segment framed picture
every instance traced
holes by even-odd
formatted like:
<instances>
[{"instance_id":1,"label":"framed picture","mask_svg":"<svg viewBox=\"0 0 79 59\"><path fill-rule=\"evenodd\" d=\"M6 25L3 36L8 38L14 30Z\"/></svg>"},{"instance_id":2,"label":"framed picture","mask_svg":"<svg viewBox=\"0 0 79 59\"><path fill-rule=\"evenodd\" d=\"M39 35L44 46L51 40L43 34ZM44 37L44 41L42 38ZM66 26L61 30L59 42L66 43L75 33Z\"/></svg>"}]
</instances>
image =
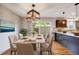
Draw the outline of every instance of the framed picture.
<instances>
[{"instance_id":1,"label":"framed picture","mask_svg":"<svg viewBox=\"0 0 79 59\"><path fill-rule=\"evenodd\" d=\"M63 27L61 28L67 27L67 20L56 20L56 27Z\"/></svg>"},{"instance_id":2,"label":"framed picture","mask_svg":"<svg viewBox=\"0 0 79 59\"><path fill-rule=\"evenodd\" d=\"M0 32L14 32L15 30L15 24L13 22L4 20L0 20Z\"/></svg>"}]
</instances>

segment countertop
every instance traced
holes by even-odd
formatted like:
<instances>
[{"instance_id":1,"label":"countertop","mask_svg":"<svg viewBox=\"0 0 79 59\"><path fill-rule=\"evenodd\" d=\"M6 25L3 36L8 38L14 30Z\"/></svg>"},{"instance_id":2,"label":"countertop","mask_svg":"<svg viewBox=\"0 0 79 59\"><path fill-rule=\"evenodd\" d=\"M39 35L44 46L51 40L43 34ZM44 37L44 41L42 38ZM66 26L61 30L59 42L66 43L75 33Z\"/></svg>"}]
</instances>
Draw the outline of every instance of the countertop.
<instances>
[{"instance_id":1,"label":"countertop","mask_svg":"<svg viewBox=\"0 0 79 59\"><path fill-rule=\"evenodd\" d=\"M71 36L79 38L79 36L74 35L74 33L70 32L62 33L64 32L54 32L57 33L65 35Z\"/></svg>"}]
</instances>

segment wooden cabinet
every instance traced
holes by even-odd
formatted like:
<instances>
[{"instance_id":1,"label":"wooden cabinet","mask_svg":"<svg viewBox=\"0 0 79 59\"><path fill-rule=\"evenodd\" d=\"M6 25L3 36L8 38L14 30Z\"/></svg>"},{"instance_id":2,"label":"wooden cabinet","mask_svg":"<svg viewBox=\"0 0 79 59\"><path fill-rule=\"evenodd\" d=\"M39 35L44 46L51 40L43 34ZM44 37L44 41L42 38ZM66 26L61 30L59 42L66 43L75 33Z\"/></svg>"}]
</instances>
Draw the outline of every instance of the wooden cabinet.
<instances>
[{"instance_id":1,"label":"wooden cabinet","mask_svg":"<svg viewBox=\"0 0 79 59\"><path fill-rule=\"evenodd\" d=\"M68 35L61 34L57 33L55 33L55 40L61 44L66 48L69 50L70 50L71 53L77 55L79 55L79 38L77 37L72 36Z\"/></svg>"}]
</instances>

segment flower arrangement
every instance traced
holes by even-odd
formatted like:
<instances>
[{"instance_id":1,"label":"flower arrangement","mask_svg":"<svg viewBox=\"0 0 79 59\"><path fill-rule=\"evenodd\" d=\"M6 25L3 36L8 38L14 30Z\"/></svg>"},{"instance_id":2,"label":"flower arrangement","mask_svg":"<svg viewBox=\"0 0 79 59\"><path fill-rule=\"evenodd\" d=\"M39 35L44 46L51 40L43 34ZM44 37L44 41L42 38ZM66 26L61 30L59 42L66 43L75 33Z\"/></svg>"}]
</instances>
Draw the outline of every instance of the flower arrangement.
<instances>
[{"instance_id":1,"label":"flower arrangement","mask_svg":"<svg viewBox=\"0 0 79 59\"><path fill-rule=\"evenodd\" d=\"M20 33L24 35L22 36L26 36L27 34L27 29L24 28L20 30Z\"/></svg>"}]
</instances>

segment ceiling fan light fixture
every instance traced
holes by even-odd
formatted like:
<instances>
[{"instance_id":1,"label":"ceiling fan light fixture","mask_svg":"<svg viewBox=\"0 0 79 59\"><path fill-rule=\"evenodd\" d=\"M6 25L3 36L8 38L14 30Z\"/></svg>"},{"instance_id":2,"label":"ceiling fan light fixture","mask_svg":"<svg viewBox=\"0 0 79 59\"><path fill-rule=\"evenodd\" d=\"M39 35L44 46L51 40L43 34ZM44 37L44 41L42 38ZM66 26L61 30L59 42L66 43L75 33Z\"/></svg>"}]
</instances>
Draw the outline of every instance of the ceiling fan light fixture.
<instances>
[{"instance_id":1,"label":"ceiling fan light fixture","mask_svg":"<svg viewBox=\"0 0 79 59\"><path fill-rule=\"evenodd\" d=\"M27 12L27 16L26 19L33 19L31 20L39 19L40 15L40 13L35 10L34 11L35 4L32 4L33 9Z\"/></svg>"}]
</instances>

